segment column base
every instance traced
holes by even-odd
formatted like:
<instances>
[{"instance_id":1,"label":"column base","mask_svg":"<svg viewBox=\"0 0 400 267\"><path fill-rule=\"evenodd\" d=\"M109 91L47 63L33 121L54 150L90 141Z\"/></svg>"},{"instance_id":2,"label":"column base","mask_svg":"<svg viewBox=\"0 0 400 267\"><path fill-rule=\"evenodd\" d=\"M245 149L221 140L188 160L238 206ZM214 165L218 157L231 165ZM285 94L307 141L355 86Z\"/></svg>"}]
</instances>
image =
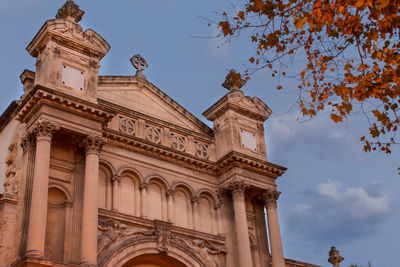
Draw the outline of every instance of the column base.
<instances>
[{"instance_id":1,"label":"column base","mask_svg":"<svg viewBox=\"0 0 400 267\"><path fill-rule=\"evenodd\" d=\"M54 261L47 258L41 257L29 256L27 256L22 259L20 259L11 265L13 267L70 267L87 266L91 266L89 265L80 265L63 263Z\"/></svg>"}]
</instances>

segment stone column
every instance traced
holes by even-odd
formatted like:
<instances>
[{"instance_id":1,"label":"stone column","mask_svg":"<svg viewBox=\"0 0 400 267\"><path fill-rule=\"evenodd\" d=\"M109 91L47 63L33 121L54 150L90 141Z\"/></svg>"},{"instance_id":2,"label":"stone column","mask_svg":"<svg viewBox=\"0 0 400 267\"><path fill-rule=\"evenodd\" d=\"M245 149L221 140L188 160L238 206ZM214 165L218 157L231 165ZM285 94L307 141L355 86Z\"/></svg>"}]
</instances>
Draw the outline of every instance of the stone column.
<instances>
[{"instance_id":1,"label":"stone column","mask_svg":"<svg viewBox=\"0 0 400 267\"><path fill-rule=\"evenodd\" d=\"M149 185L150 184L145 183L141 183L140 185L141 199L141 217L147 219L148 214L147 201L147 189Z\"/></svg>"},{"instance_id":2,"label":"stone column","mask_svg":"<svg viewBox=\"0 0 400 267\"><path fill-rule=\"evenodd\" d=\"M83 144L86 153L85 166L84 192L83 203L82 229L81 236L81 263L88 265L97 265L97 246L98 212L98 190L99 158L101 149L105 142L101 137L95 136L88 136L83 140Z\"/></svg>"},{"instance_id":3,"label":"stone column","mask_svg":"<svg viewBox=\"0 0 400 267\"><path fill-rule=\"evenodd\" d=\"M229 188L232 194L235 221L236 239L238 249L239 267L247 267L252 266L252 258L249 237L248 228L247 217L244 199L246 186L243 181L234 181L229 184Z\"/></svg>"},{"instance_id":4,"label":"stone column","mask_svg":"<svg viewBox=\"0 0 400 267\"><path fill-rule=\"evenodd\" d=\"M112 208L114 211L118 211L120 205L119 200L119 187L121 179L121 177L117 175L116 175L112 177L113 187L112 186L113 190L112 203Z\"/></svg>"},{"instance_id":5,"label":"stone column","mask_svg":"<svg viewBox=\"0 0 400 267\"><path fill-rule=\"evenodd\" d=\"M199 220L198 209L199 199L198 197L194 197L191 199L193 211L193 226L194 230L199 230Z\"/></svg>"},{"instance_id":6,"label":"stone column","mask_svg":"<svg viewBox=\"0 0 400 267\"><path fill-rule=\"evenodd\" d=\"M166 191L167 201L168 207L167 205L168 222L173 223L174 220L173 215L173 199L174 191L170 189Z\"/></svg>"},{"instance_id":7,"label":"stone column","mask_svg":"<svg viewBox=\"0 0 400 267\"><path fill-rule=\"evenodd\" d=\"M270 242L272 261L272 267L285 267L285 262L283 252L281 237L278 217L277 210L277 199L279 198L280 192L273 190L267 190L265 194L265 198L267 213L268 226L269 232Z\"/></svg>"},{"instance_id":8,"label":"stone column","mask_svg":"<svg viewBox=\"0 0 400 267\"><path fill-rule=\"evenodd\" d=\"M32 129L32 133L36 136L36 147L34 171L30 212L26 255L35 255L44 256L45 237L47 216L48 194L49 173L50 157L51 144L52 138L58 129L58 126L54 123L42 120L35 123Z\"/></svg>"}]
</instances>

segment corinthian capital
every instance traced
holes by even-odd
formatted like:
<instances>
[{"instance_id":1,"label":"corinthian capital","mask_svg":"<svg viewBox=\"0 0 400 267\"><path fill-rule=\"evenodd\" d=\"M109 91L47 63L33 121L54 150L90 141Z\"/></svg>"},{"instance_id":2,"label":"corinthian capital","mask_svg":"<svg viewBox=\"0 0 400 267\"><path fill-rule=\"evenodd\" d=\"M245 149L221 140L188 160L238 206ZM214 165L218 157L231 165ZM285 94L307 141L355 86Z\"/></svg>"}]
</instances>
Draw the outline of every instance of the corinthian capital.
<instances>
[{"instance_id":1,"label":"corinthian capital","mask_svg":"<svg viewBox=\"0 0 400 267\"><path fill-rule=\"evenodd\" d=\"M229 183L227 189L231 191L233 198L240 197L244 197L244 195L245 191L248 186L244 181L238 180L236 180Z\"/></svg>"},{"instance_id":2,"label":"corinthian capital","mask_svg":"<svg viewBox=\"0 0 400 267\"><path fill-rule=\"evenodd\" d=\"M103 138L99 136L94 136L90 135L92 136L87 136L82 142L82 146L84 149L86 153L94 153L99 154L105 142Z\"/></svg>"},{"instance_id":3,"label":"corinthian capital","mask_svg":"<svg viewBox=\"0 0 400 267\"><path fill-rule=\"evenodd\" d=\"M36 136L38 138L47 138L52 139L54 135L59 129L59 125L56 124L56 123L46 120L39 120L33 125L30 131L30 134L32 134Z\"/></svg>"},{"instance_id":4,"label":"corinthian capital","mask_svg":"<svg viewBox=\"0 0 400 267\"><path fill-rule=\"evenodd\" d=\"M277 200L279 197L281 193L281 192L274 190L267 190L263 193L263 197L265 202L266 207L272 207L276 208L277 206Z\"/></svg>"},{"instance_id":5,"label":"corinthian capital","mask_svg":"<svg viewBox=\"0 0 400 267\"><path fill-rule=\"evenodd\" d=\"M20 145L24 152L27 151L28 148L30 148L34 147L35 143L35 135L30 132L28 132L21 140Z\"/></svg>"}]
</instances>

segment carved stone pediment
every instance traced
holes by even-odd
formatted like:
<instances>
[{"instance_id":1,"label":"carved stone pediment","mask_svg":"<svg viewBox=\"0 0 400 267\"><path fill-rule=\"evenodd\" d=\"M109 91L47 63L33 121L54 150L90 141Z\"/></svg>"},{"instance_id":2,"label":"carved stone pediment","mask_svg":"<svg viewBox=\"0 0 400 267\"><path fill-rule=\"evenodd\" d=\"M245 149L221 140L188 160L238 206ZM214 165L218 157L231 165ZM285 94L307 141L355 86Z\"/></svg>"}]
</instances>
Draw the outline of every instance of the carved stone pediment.
<instances>
[{"instance_id":1,"label":"carved stone pediment","mask_svg":"<svg viewBox=\"0 0 400 267\"><path fill-rule=\"evenodd\" d=\"M264 121L269 117L272 112L268 106L262 101L258 97L253 97L245 96L243 92L239 90L233 90L227 94L216 103L203 113L206 118L212 121L219 117L223 114L230 109L235 111L248 117L255 118L259 120Z\"/></svg>"},{"instance_id":2,"label":"carved stone pediment","mask_svg":"<svg viewBox=\"0 0 400 267\"><path fill-rule=\"evenodd\" d=\"M67 18L58 18L56 19L46 21L45 23L28 46L27 49L31 56L37 57L50 40L57 42L61 45L80 52L85 51L91 56L96 56L99 60L104 57L111 47L101 36L94 31L90 29L83 31L82 27L77 23Z\"/></svg>"}]
</instances>

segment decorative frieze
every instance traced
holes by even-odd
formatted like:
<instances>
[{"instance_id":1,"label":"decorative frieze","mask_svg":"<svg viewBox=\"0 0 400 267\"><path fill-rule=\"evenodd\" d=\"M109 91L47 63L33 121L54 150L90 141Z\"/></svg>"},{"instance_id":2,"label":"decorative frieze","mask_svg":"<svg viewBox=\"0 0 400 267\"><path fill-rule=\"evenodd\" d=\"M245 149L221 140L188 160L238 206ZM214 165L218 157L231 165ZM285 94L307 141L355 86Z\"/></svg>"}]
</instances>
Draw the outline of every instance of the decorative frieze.
<instances>
[{"instance_id":1,"label":"decorative frieze","mask_svg":"<svg viewBox=\"0 0 400 267\"><path fill-rule=\"evenodd\" d=\"M157 128L158 127L150 126L148 125L146 129L146 139L157 144L159 144L161 141L161 129Z\"/></svg>"},{"instance_id":2,"label":"decorative frieze","mask_svg":"<svg viewBox=\"0 0 400 267\"><path fill-rule=\"evenodd\" d=\"M119 131L126 134L130 135L135 136L136 132L136 122L133 120L128 118L122 117L120 117L119 122Z\"/></svg>"},{"instance_id":3,"label":"decorative frieze","mask_svg":"<svg viewBox=\"0 0 400 267\"><path fill-rule=\"evenodd\" d=\"M97 254L100 255L105 251L112 245L118 241L124 238L132 236L155 236L155 230L132 231L128 231L126 225L112 219L108 219L105 221L100 221L98 225L98 229L100 233L98 236Z\"/></svg>"},{"instance_id":4,"label":"decorative frieze","mask_svg":"<svg viewBox=\"0 0 400 267\"><path fill-rule=\"evenodd\" d=\"M184 152L186 149L186 141L185 137L178 135L174 133L171 133L172 138L172 142L171 147L179 151L180 151Z\"/></svg>"}]
</instances>

